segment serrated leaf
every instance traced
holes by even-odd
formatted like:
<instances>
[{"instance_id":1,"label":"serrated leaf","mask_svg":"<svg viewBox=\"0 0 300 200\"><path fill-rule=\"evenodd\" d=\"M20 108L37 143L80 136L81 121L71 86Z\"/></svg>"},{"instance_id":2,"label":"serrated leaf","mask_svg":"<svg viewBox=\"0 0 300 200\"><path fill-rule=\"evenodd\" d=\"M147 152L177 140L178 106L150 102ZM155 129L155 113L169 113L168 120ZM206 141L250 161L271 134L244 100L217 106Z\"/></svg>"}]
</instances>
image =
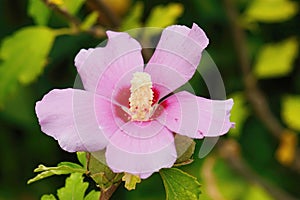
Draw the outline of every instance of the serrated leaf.
<instances>
[{"instance_id":1,"label":"serrated leaf","mask_svg":"<svg viewBox=\"0 0 300 200\"><path fill-rule=\"evenodd\" d=\"M10 36L4 39L1 45L0 50L0 58L2 61L0 64L0 105L3 104L6 98L16 91L20 83L25 85L30 83L37 78L37 77L42 71L47 62L47 57L52 46L55 38L55 34L53 30L46 27L28 27L17 30L17 32Z\"/></svg>"},{"instance_id":2,"label":"serrated leaf","mask_svg":"<svg viewBox=\"0 0 300 200\"><path fill-rule=\"evenodd\" d=\"M28 13L33 19L37 25L45 25L47 24L50 17L51 12L49 8L41 1L43 0L29 0L28 5Z\"/></svg>"},{"instance_id":3,"label":"serrated leaf","mask_svg":"<svg viewBox=\"0 0 300 200\"><path fill-rule=\"evenodd\" d=\"M62 200L66 199L79 200L83 200L85 192L88 187L88 183L87 182L83 182L83 177L81 173L72 173L66 180L66 182L65 187L61 188L58 190L57 191L57 196Z\"/></svg>"},{"instance_id":4,"label":"serrated leaf","mask_svg":"<svg viewBox=\"0 0 300 200\"><path fill-rule=\"evenodd\" d=\"M248 7L245 13L245 18L249 21L257 21L269 23L276 22L281 22L289 19L296 15L298 10L298 6L297 3L289 0L255 0L251 2L251 3Z\"/></svg>"},{"instance_id":5,"label":"serrated leaf","mask_svg":"<svg viewBox=\"0 0 300 200\"><path fill-rule=\"evenodd\" d=\"M164 6L162 5L157 6L153 8L145 24L146 27L161 27L163 28L167 26L171 25L175 23L177 19L183 12L184 6L183 8L182 4L176 3L171 3L169 4Z\"/></svg>"},{"instance_id":6,"label":"serrated leaf","mask_svg":"<svg viewBox=\"0 0 300 200\"><path fill-rule=\"evenodd\" d=\"M169 200L198 200L201 193L200 188L200 184L195 177L192 176L176 168L172 168L168 169L164 169L160 170L160 174L162 178L165 187L166 193L166 199Z\"/></svg>"},{"instance_id":7,"label":"serrated leaf","mask_svg":"<svg viewBox=\"0 0 300 200\"><path fill-rule=\"evenodd\" d=\"M86 0L63 0L63 4L59 6L63 7L61 8L66 8L70 14L75 15L83 5L85 1Z\"/></svg>"},{"instance_id":8,"label":"serrated leaf","mask_svg":"<svg viewBox=\"0 0 300 200\"><path fill-rule=\"evenodd\" d=\"M279 77L284 76L290 73L292 69L293 65L293 63L298 53L298 43L296 39L297 38L289 38L279 43L273 44L266 44L261 50L258 55L258 57L256 63L254 67L254 74L259 78L264 78Z\"/></svg>"},{"instance_id":9,"label":"serrated leaf","mask_svg":"<svg viewBox=\"0 0 300 200\"><path fill-rule=\"evenodd\" d=\"M136 2L134 6L130 9L130 11L126 17L122 20L122 24L120 30L126 31L127 30L135 28L138 28L142 26L142 18L144 7L143 3L141 2Z\"/></svg>"},{"instance_id":10,"label":"serrated leaf","mask_svg":"<svg viewBox=\"0 0 300 200\"><path fill-rule=\"evenodd\" d=\"M87 153L85 152L77 152L77 158L82 165L85 170L87 166Z\"/></svg>"},{"instance_id":11,"label":"serrated leaf","mask_svg":"<svg viewBox=\"0 0 300 200\"><path fill-rule=\"evenodd\" d=\"M231 95L230 98L233 98L234 102L234 105L231 111L231 121L234 121L235 123L235 127L234 129L230 129L230 135L239 136L240 134L241 129L245 121L249 115L250 113L249 109L246 105L246 100L243 93L242 92L238 92Z\"/></svg>"},{"instance_id":12,"label":"serrated leaf","mask_svg":"<svg viewBox=\"0 0 300 200\"><path fill-rule=\"evenodd\" d=\"M36 181L49 177L54 175L58 175L74 173L80 173L82 174L86 172L87 171L80 166L80 165L73 163L72 164L69 162L63 162L57 165L59 166L56 167L47 167L43 165L39 165L38 168L35 169L34 172L41 172L36 176L28 181L27 183L29 184Z\"/></svg>"},{"instance_id":13,"label":"serrated leaf","mask_svg":"<svg viewBox=\"0 0 300 200\"><path fill-rule=\"evenodd\" d=\"M131 190L135 189L136 188L136 184L141 182L141 180L139 176L136 176L132 174L128 173L125 172L123 178L122 176L122 181L125 181L125 188L130 191Z\"/></svg>"},{"instance_id":14,"label":"serrated leaf","mask_svg":"<svg viewBox=\"0 0 300 200\"><path fill-rule=\"evenodd\" d=\"M47 195L43 195L41 198L41 200L56 200L55 196L51 194L45 194Z\"/></svg>"},{"instance_id":15,"label":"serrated leaf","mask_svg":"<svg viewBox=\"0 0 300 200\"><path fill-rule=\"evenodd\" d=\"M100 192L99 191L91 190L93 191L89 192L88 196L87 194L86 197L85 196L84 200L98 200L100 197Z\"/></svg>"},{"instance_id":16,"label":"serrated leaf","mask_svg":"<svg viewBox=\"0 0 300 200\"><path fill-rule=\"evenodd\" d=\"M288 127L297 131L300 131L300 95L294 96L285 96L282 101L282 108L281 113L283 120Z\"/></svg>"}]
</instances>

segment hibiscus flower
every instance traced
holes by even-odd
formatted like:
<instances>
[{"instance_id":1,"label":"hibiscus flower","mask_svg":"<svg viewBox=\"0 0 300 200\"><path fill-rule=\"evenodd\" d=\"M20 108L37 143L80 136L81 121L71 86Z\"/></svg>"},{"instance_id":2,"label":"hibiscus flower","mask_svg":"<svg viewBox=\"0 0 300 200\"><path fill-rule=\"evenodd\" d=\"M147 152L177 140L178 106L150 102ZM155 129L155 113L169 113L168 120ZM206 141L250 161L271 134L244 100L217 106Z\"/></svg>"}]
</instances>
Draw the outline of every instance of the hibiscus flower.
<instances>
[{"instance_id":1,"label":"hibiscus flower","mask_svg":"<svg viewBox=\"0 0 300 200\"><path fill-rule=\"evenodd\" d=\"M105 149L106 164L116 173L125 172L145 178L162 168L171 168L178 157L174 141L174 135L178 134L198 139L223 135L234 125L229 119L231 109L233 104L233 100L212 100L199 97L185 91L171 93L176 89L188 82L195 72L200 61L202 52L208 44L208 40L203 30L193 23L192 28L176 25L170 26L163 30L160 40L151 58L144 68L141 45L127 33L107 31L108 40L106 46L86 50L82 49L75 58L75 65L83 83L84 89L54 89L44 96L36 105L36 112L42 131L57 140L62 149L71 152L82 151L93 152Z\"/></svg>"}]
</instances>

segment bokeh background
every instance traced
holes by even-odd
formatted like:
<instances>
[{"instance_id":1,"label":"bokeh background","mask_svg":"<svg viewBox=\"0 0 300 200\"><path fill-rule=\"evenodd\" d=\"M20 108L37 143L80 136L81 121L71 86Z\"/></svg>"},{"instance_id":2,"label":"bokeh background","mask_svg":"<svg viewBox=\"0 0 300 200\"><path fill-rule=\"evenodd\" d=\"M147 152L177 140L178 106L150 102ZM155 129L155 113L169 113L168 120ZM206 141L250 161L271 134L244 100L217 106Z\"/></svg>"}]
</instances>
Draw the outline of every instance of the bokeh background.
<instances>
[{"instance_id":1,"label":"bokeh background","mask_svg":"<svg viewBox=\"0 0 300 200\"><path fill-rule=\"evenodd\" d=\"M220 140L212 152L205 158L199 160L197 153L201 145L201 141L197 141L193 164L181 168L197 177L202 186L202 200L249 200L300 199L300 154L298 141L300 130L300 70L299 47L300 20L299 1L293 0L191 0L187 1L151 0L22 0L18 1L0 0L0 177L0 199L39 199L41 195L50 193L55 194L58 188L63 187L66 176L56 176L28 185L26 181L34 176L33 169L42 163L48 166L53 166L62 161L72 161L77 162L75 154L64 152L58 145L56 141L41 132L34 110L35 102L52 89L72 87L76 76L73 60L77 52L82 48L94 47L106 38L104 30L115 30L122 31L142 27L165 27L172 24L183 24L189 26L194 22L204 29L210 40L207 50L222 74L228 97L234 98L235 103L230 120L236 122L236 127ZM137 185L137 190L128 192L121 186L112 199L165 199L163 184L158 174ZM198 95L209 97L206 87L200 76L196 76L190 81ZM91 183L90 188L96 187Z\"/></svg>"}]
</instances>

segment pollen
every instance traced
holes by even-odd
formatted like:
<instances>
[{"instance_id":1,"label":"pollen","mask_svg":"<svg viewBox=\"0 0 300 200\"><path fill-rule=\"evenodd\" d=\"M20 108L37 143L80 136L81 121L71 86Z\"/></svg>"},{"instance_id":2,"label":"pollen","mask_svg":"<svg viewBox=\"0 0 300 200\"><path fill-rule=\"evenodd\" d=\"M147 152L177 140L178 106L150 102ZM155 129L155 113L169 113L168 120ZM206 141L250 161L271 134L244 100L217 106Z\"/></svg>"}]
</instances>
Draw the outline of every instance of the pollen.
<instances>
[{"instance_id":1,"label":"pollen","mask_svg":"<svg viewBox=\"0 0 300 200\"><path fill-rule=\"evenodd\" d=\"M130 90L131 94L129 99L129 103L130 107L129 109L131 116L131 120L136 121L145 121L149 120L150 117L153 110L152 105L153 98L154 96L152 88L151 76L147 73L143 72L137 72L133 74L133 77L131 81L131 86Z\"/></svg>"}]
</instances>

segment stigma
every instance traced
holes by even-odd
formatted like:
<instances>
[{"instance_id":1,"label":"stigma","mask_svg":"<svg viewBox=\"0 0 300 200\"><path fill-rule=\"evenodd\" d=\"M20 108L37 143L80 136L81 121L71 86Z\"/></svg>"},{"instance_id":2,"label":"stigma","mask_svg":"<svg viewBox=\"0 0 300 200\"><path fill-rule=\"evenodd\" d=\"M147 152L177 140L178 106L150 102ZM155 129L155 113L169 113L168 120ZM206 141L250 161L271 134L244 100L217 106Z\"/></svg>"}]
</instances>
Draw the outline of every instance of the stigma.
<instances>
[{"instance_id":1,"label":"stigma","mask_svg":"<svg viewBox=\"0 0 300 200\"><path fill-rule=\"evenodd\" d=\"M142 72L135 72L131 81L130 94L129 103L130 109L129 107L129 112L131 116L131 120L134 121L148 121L151 116L153 110L152 105L154 94L153 94L151 77L148 73Z\"/></svg>"}]
</instances>

